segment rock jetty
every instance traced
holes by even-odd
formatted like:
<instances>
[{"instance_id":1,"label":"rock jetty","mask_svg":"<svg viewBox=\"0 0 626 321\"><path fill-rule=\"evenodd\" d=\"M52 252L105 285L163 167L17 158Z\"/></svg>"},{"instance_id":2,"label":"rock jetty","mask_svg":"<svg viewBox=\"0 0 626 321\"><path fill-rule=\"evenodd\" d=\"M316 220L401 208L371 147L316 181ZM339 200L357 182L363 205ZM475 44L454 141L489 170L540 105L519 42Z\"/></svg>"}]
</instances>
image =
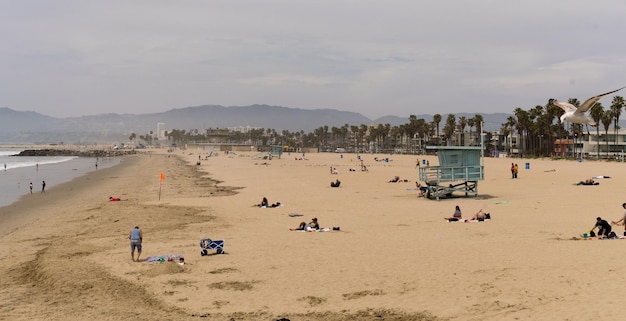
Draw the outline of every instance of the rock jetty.
<instances>
[{"instance_id":1,"label":"rock jetty","mask_svg":"<svg viewBox=\"0 0 626 321\"><path fill-rule=\"evenodd\" d=\"M113 157L127 155L136 153L136 150L96 150L98 149L90 150L82 150L60 149L34 149L30 150L24 150L15 156L68 156L91 157Z\"/></svg>"}]
</instances>

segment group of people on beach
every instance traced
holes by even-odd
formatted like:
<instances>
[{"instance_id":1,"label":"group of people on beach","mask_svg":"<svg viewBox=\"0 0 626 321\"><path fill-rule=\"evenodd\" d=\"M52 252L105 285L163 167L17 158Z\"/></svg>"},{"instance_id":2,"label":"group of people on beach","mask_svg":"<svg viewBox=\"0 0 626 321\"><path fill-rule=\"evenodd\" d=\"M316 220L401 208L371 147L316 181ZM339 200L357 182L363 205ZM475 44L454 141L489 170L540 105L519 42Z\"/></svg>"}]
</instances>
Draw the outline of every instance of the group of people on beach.
<instances>
[{"instance_id":1,"label":"group of people on beach","mask_svg":"<svg viewBox=\"0 0 626 321\"><path fill-rule=\"evenodd\" d=\"M43 182L42 180L42 184L41 187L42 185L41 193L45 193L45 189L46 185L45 179ZM33 194L33 184L31 181L29 184L29 190L30 194Z\"/></svg>"},{"instance_id":2,"label":"group of people on beach","mask_svg":"<svg viewBox=\"0 0 626 321\"><path fill-rule=\"evenodd\" d=\"M615 232L612 231L612 225L624 225L624 230L623 234L626 238L626 203L622 203L622 208L624 209L622 218L617 221L611 221L611 223L599 217L596 218L596 221L593 227L589 232L588 236L592 237L596 237L595 229L599 230L598 231L597 236L599 239L612 238L618 238Z\"/></svg>"},{"instance_id":3,"label":"group of people on beach","mask_svg":"<svg viewBox=\"0 0 626 321\"><path fill-rule=\"evenodd\" d=\"M309 223L303 222L300 223L298 227L294 229L289 229L293 231L295 230L299 230L308 232L312 232L320 230L320 226L316 217L314 217Z\"/></svg>"},{"instance_id":4,"label":"group of people on beach","mask_svg":"<svg viewBox=\"0 0 626 321\"><path fill-rule=\"evenodd\" d=\"M492 219L490 213L486 213L481 209L479 209L474 215L472 218L464 220L467 222L470 221L478 221L480 222L488 219ZM462 214L462 213L459 205L457 205L454 212L452 216L443 218L449 222L463 221Z\"/></svg>"},{"instance_id":5,"label":"group of people on beach","mask_svg":"<svg viewBox=\"0 0 626 321\"><path fill-rule=\"evenodd\" d=\"M514 163L511 163L511 171L512 179L517 179L518 177L518 173L519 169L518 164Z\"/></svg>"}]
</instances>

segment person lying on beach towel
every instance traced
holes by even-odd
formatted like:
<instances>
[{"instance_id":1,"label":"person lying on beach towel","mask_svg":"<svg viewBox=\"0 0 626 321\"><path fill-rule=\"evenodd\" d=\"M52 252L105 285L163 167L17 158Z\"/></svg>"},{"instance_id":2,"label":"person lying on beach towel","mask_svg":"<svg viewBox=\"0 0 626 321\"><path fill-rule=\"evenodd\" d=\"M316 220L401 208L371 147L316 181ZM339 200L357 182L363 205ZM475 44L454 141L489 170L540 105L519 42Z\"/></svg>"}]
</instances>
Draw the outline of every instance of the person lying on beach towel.
<instances>
[{"instance_id":1,"label":"person lying on beach towel","mask_svg":"<svg viewBox=\"0 0 626 321\"><path fill-rule=\"evenodd\" d=\"M483 221L487 219L491 219L490 213L486 213L481 209L469 220Z\"/></svg>"},{"instance_id":2,"label":"person lying on beach towel","mask_svg":"<svg viewBox=\"0 0 626 321\"><path fill-rule=\"evenodd\" d=\"M594 181L593 179L587 179L583 181L580 181L574 185L599 185L599 183Z\"/></svg>"},{"instance_id":3,"label":"person lying on beach towel","mask_svg":"<svg viewBox=\"0 0 626 321\"><path fill-rule=\"evenodd\" d=\"M305 222L301 222L298 227L294 229L290 229L290 230L295 231L301 231L312 232L316 231L320 229L319 225L318 220L315 216L311 222L307 223Z\"/></svg>"},{"instance_id":4,"label":"person lying on beach towel","mask_svg":"<svg viewBox=\"0 0 626 321\"><path fill-rule=\"evenodd\" d=\"M609 176L594 176L591 178L596 179L607 179L611 177Z\"/></svg>"},{"instance_id":5,"label":"person lying on beach towel","mask_svg":"<svg viewBox=\"0 0 626 321\"><path fill-rule=\"evenodd\" d=\"M160 255L150 256L145 260L148 262L156 262L175 261L180 261L180 259L184 257L183 256L179 254L168 254L164 255Z\"/></svg>"},{"instance_id":6,"label":"person lying on beach towel","mask_svg":"<svg viewBox=\"0 0 626 321\"><path fill-rule=\"evenodd\" d=\"M409 182L409 180L405 179L400 179L400 177L399 176L395 176L394 178L388 181L388 182L392 183L392 182L396 183L394 182Z\"/></svg>"},{"instance_id":7,"label":"person lying on beach towel","mask_svg":"<svg viewBox=\"0 0 626 321\"><path fill-rule=\"evenodd\" d=\"M122 201L122 199L118 197L109 197L109 200L112 201Z\"/></svg>"}]
</instances>

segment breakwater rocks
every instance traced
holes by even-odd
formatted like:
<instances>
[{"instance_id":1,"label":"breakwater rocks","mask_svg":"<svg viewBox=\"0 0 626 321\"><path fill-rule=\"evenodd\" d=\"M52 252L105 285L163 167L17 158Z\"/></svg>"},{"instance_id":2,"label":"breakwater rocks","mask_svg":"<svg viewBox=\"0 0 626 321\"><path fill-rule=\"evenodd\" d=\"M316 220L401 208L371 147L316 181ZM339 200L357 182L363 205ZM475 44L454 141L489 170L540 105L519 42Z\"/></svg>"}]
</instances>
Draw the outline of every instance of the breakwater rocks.
<instances>
[{"instance_id":1,"label":"breakwater rocks","mask_svg":"<svg viewBox=\"0 0 626 321\"><path fill-rule=\"evenodd\" d=\"M30 150L24 150L15 156L68 156L91 157L113 157L127 155L136 153L135 150L78 150L65 149L34 149Z\"/></svg>"}]
</instances>

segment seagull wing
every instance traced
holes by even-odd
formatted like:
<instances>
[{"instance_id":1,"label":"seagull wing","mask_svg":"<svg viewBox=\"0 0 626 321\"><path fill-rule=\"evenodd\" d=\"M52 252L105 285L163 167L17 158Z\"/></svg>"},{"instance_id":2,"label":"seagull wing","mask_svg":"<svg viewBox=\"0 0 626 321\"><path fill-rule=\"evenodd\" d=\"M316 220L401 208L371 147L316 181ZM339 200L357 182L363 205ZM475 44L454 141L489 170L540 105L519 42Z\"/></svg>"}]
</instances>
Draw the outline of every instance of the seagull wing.
<instances>
[{"instance_id":1,"label":"seagull wing","mask_svg":"<svg viewBox=\"0 0 626 321\"><path fill-rule=\"evenodd\" d=\"M603 97L609 95L618 91L622 89L626 88L626 87L621 87L621 88L602 94L592 97L588 99L579 107L578 106L577 112L581 113L585 113L586 112L598 101Z\"/></svg>"},{"instance_id":2,"label":"seagull wing","mask_svg":"<svg viewBox=\"0 0 626 321\"><path fill-rule=\"evenodd\" d=\"M575 106L567 102L559 101L553 101L553 104L559 107L565 111L566 113L569 112L574 112L578 109Z\"/></svg>"}]
</instances>

